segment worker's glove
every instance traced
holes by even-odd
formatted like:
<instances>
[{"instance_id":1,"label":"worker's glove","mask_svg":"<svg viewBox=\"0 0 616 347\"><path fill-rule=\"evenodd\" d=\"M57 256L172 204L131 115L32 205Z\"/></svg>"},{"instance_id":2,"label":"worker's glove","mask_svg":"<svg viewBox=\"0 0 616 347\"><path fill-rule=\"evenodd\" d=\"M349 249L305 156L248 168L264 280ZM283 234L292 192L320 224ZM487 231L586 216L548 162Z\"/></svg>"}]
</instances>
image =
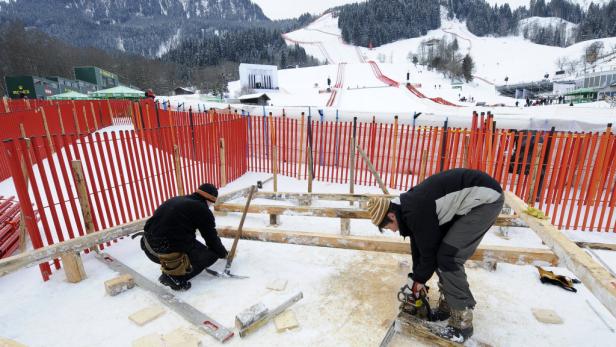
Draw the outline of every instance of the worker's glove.
<instances>
[{"instance_id":1,"label":"worker's glove","mask_svg":"<svg viewBox=\"0 0 616 347\"><path fill-rule=\"evenodd\" d=\"M422 291L426 294L430 288L423 284L413 280L412 277L412 272L407 279L407 283L401 288L400 292L404 294L405 297L411 297L414 299L419 299Z\"/></svg>"}]
</instances>

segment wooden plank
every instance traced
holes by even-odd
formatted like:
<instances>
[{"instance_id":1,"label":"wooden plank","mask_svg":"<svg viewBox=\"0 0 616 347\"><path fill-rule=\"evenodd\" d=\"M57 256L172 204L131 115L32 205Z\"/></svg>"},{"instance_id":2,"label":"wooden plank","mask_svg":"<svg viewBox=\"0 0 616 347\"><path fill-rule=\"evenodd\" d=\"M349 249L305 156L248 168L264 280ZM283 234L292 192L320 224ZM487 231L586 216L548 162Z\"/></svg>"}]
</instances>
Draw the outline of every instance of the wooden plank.
<instances>
[{"instance_id":1,"label":"wooden plank","mask_svg":"<svg viewBox=\"0 0 616 347\"><path fill-rule=\"evenodd\" d=\"M147 218L111 228L55 244L28 252L19 254L8 258L0 259L0 277L25 267L44 262L57 258L62 254L69 252L77 252L95 245L109 241L143 230Z\"/></svg>"},{"instance_id":2,"label":"wooden plank","mask_svg":"<svg viewBox=\"0 0 616 347\"><path fill-rule=\"evenodd\" d=\"M533 229L546 245L550 247L559 258L561 263L572 271L606 307L616 317L616 278L610 274L607 270L597 262L588 254L569 239L548 221L536 218L524 213L527 206L521 199L509 191L505 192L506 203L513 208L520 217L523 220Z\"/></svg>"},{"instance_id":3,"label":"wooden plank","mask_svg":"<svg viewBox=\"0 0 616 347\"><path fill-rule=\"evenodd\" d=\"M303 298L303 292L297 292L281 304L274 308L270 310L268 309L266 314L261 318L240 329L239 330L239 334L242 338L246 336L250 333L256 330L285 310L289 307Z\"/></svg>"},{"instance_id":4,"label":"wooden plank","mask_svg":"<svg viewBox=\"0 0 616 347\"><path fill-rule=\"evenodd\" d=\"M582 242L575 242L579 247L586 248L602 250L605 250L616 251L616 244L602 243Z\"/></svg>"},{"instance_id":5,"label":"wooden plank","mask_svg":"<svg viewBox=\"0 0 616 347\"><path fill-rule=\"evenodd\" d=\"M226 202L237 199L237 198L244 197L248 194L251 189L251 186L246 187L220 196L216 199L216 204L214 205L219 205ZM263 185L272 180L273 178L274 177L270 177L262 181ZM255 192L254 194L255 198L259 192Z\"/></svg>"},{"instance_id":6,"label":"wooden plank","mask_svg":"<svg viewBox=\"0 0 616 347\"><path fill-rule=\"evenodd\" d=\"M306 232L299 232L275 230L244 228L242 232L242 238L252 240L280 243L304 245L323 247L405 254L410 254L410 245L408 241L398 239L382 237L344 236L329 234ZM514 264L533 264L537 262L548 263L553 265L557 263L558 259L551 251L544 249L532 249L497 246L480 246L470 260L484 261L488 260ZM235 237L236 229L232 227L217 227L218 233L220 237Z\"/></svg>"},{"instance_id":7,"label":"wooden plank","mask_svg":"<svg viewBox=\"0 0 616 347\"><path fill-rule=\"evenodd\" d=\"M248 213L271 214L279 215L308 216L336 218L371 219L368 210L353 208L344 208L305 206L291 206L269 205L251 205L248 210ZM221 204L214 207L215 211L222 212L242 212L245 206L241 204ZM495 226L520 226L514 220L518 216L500 215L497 219Z\"/></svg>"},{"instance_id":8,"label":"wooden plank","mask_svg":"<svg viewBox=\"0 0 616 347\"><path fill-rule=\"evenodd\" d=\"M368 201L372 197L386 197L392 199L398 197L399 195L369 194L357 194L335 193L312 193L290 192L268 192L260 191L255 193L255 199L259 198L277 200L286 200L295 199L299 200L304 199L327 200L340 201L348 201L352 202L359 201Z\"/></svg>"}]
</instances>

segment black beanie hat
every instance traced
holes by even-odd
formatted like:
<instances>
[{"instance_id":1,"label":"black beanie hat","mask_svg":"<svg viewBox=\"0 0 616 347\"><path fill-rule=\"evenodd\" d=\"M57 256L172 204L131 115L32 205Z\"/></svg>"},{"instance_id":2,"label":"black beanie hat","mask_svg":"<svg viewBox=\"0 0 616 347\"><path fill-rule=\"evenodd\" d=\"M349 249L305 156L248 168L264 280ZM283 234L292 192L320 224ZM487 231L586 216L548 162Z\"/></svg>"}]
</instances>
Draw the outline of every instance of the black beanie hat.
<instances>
[{"instance_id":1,"label":"black beanie hat","mask_svg":"<svg viewBox=\"0 0 616 347\"><path fill-rule=\"evenodd\" d=\"M209 183L205 183L199 186L199 190L200 190L209 194L215 197L218 197L218 190L213 184Z\"/></svg>"}]
</instances>

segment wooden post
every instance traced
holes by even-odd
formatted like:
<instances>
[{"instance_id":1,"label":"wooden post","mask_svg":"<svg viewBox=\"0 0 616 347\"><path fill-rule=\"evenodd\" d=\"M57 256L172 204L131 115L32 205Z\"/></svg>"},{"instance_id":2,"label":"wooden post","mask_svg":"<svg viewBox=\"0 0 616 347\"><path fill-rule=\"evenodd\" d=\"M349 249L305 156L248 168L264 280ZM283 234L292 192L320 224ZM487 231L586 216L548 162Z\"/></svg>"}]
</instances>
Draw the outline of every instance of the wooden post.
<instances>
[{"instance_id":1,"label":"wooden post","mask_svg":"<svg viewBox=\"0 0 616 347\"><path fill-rule=\"evenodd\" d=\"M397 170L397 156L398 130L398 116L396 115L394 119L393 132L394 132L393 145L393 152L391 156L391 160L392 164L390 174L390 180L389 185L390 187L394 187L395 181L395 177Z\"/></svg>"},{"instance_id":2,"label":"wooden post","mask_svg":"<svg viewBox=\"0 0 616 347\"><path fill-rule=\"evenodd\" d=\"M342 218L340 219L341 223L341 235L344 236L349 236L350 234L350 219L348 218Z\"/></svg>"},{"instance_id":3,"label":"wooden post","mask_svg":"<svg viewBox=\"0 0 616 347\"><path fill-rule=\"evenodd\" d=\"M86 234L90 234L95 232L92 215L91 212L91 208L89 204L88 195L82 163L78 160L71 161L72 170L75 181L78 197L84 220Z\"/></svg>"},{"instance_id":4,"label":"wooden post","mask_svg":"<svg viewBox=\"0 0 616 347\"><path fill-rule=\"evenodd\" d=\"M353 124L352 135L350 141L351 141L350 148L350 183L349 190L350 194L354 194L355 175L356 167L355 157L356 137L356 131L357 117L354 117Z\"/></svg>"},{"instance_id":5,"label":"wooden post","mask_svg":"<svg viewBox=\"0 0 616 347\"><path fill-rule=\"evenodd\" d=\"M225 142L224 138L220 138L219 140L220 150L220 157L221 165L220 169L221 175L221 187L225 186L227 184L226 163L226 153Z\"/></svg>"},{"instance_id":6,"label":"wooden post","mask_svg":"<svg viewBox=\"0 0 616 347\"><path fill-rule=\"evenodd\" d=\"M82 112L84 119L86 127L86 133L90 133L89 123L87 118L87 114L85 106L86 105L82 106Z\"/></svg>"},{"instance_id":7,"label":"wooden post","mask_svg":"<svg viewBox=\"0 0 616 347\"><path fill-rule=\"evenodd\" d=\"M427 161L428 151L426 150L424 150L422 154L422 156L420 164L420 168L419 181L417 182L421 183L425 179L427 168Z\"/></svg>"},{"instance_id":8,"label":"wooden post","mask_svg":"<svg viewBox=\"0 0 616 347\"><path fill-rule=\"evenodd\" d=\"M79 136L81 133L80 127L77 115L77 112L73 101L73 119L75 126L76 131Z\"/></svg>"},{"instance_id":9,"label":"wooden post","mask_svg":"<svg viewBox=\"0 0 616 347\"><path fill-rule=\"evenodd\" d=\"M305 148L304 143L304 112L301 113L299 132L300 130L300 140L298 149L299 155L298 167L297 174L297 180L301 179L301 171L304 148Z\"/></svg>"},{"instance_id":10,"label":"wooden post","mask_svg":"<svg viewBox=\"0 0 616 347\"><path fill-rule=\"evenodd\" d=\"M69 252L61 255L61 259L63 268L68 282L73 283L77 283L81 281L87 277L86 275L80 255L78 252Z\"/></svg>"},{"instance_id":11,"label":"wooden post","mask_svg":"<svg viewBox=\"0 0 616 347\"><path fill-rule=\"evenodd\" d=\"M386 187L382 181L380 176L372 164L370 160L366 154L363 150L358 144L356 147L364 161L365 161L368 167L368 168L375 178L384 194L389 195L389 193Z\"/></svg>"},{"instance_id":12,"label":"wooden post","mask_svg":"<svg viewBox=\"0 0 616 347\"><path fill-rule=\"evenodd\" d=\"M534 160L534 164L531 175L530 182L530 189L528 198L526 202L532 207L534 204L533 193L534 195L534 188L537 177L538 171L540 164L539 162L540 160L542 149L542 143L538 143L537 145L537 149L536 154Z\"/></svg>"},{"instance_id":13,"label":"wooden post","mask_svg":"<svg viewBox=\"0 0 616 347\"><path fill-rule=\"evenodd\" d=\"M54 153L54 148L51 136L49 129L46 115L45 111L43 107L40 107L39 110L41 111L43 122L45 133L50 146L51 152Z\"/></svg>"},{"instance_id":14,"label":"wooden post","mask_svg":"<svg viewBox=\"0 0 616 347\"><path fill-rule=\"evenodd\" d=\"M65 135L66 133L65 128L63 122L62 114L61 109L59 105L57 105L57 109L61 131L62 135Z\"/></svg>"},{"instance_id":15,"label":"wooden post","mask_svg":"<svg viewBox=\"0 0 616 347\"><path fill-rule=\"evenodd\" d=\"M180 158L179 147L176 145L174 145L174 156L175 168L176 182L178 191L178 195L185 195L182 178L181 171L181 163Z\"/></svg>"},{"instance_id":16,"label":"wooden post","mask_svg":"<svg viewBox=\"0 0 616 347\"><path fill-rule=\"evenodd\" d=\"M309 114L308 119L307 130L308 154L307 152L308 159L308 192L310 193L312 192L313 170L313 166L312 143L312 126L311 117Z\"/></svg>"},{"instance_id":17,"label":"wooden post","mask_svg":"<svg viewBox=\"0 0 616 347\"><path fill-rule=\"evenodd\" d=\"M19 247L21 252L25 252L26 248L28 234L26 228L26 222L24 218L24 214L20 212L20 223L19 227L20 239L20 243ZM25 161L22 156L20 160L21 164L21 168L24 179L26 186L27 190L29 186L29 176ZM30 156L30 152L31 142L26 136L25 129L23 123L19 125L22 138L24 138L26 142L26 147L27 155ZM31 159L30 157L30 161L33 162Z\"/></svg>"},{"instance_id":18,"label":"wooden post","mask_svg":"<svg viewBox=\"0 0 616 347\"><path fill-rule=\"evenodd\" d=\"M96 117L96 115L93 104L92 102L89 102L92 116L93 117L95 130L97 130L99 129L98 124Z\"/></svg>"}]
</instances>

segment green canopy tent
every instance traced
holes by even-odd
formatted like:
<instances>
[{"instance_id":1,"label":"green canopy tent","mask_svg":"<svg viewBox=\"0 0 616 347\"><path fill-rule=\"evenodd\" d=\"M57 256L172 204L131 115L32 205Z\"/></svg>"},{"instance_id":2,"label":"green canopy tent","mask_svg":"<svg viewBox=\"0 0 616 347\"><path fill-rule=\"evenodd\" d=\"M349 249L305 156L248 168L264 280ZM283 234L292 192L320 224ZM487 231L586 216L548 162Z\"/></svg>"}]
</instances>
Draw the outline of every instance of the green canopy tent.
<instances>
[{"instance_id":1,"label":"green canopy tent","mask_svg":"<svg viewBox=\"0 0 616 347\"><path fill-rule=\"evenodd\" d=\"M145 98L145 92L124 86L118 86L110 88L101 90L93 92L89 94L91 97L103 99L138 99Z\"/></svg>"},{"instance_id":2,"label":"green canopy tent","mask_svg":"<svg viewBox=\"0 0 616 347\"><path fill-rule=\"evenodd\" d=\"M64 93L54 95L47 98L49 100L78 100L91 99L91 97L87 95L73 91L69 91Z\"/></svg>"},{"instance_id":3,"label":"green canopy tent","mask_svg":"<svg viewBox=\"0 0 616 347\"><path fill-rule=\"evenodd\" d=\"M565 100L568 102L579 103L592 102L597 99L597 93L596 89L592 88L580 88L565 94Z\"/></svg>"}]
</instances>

